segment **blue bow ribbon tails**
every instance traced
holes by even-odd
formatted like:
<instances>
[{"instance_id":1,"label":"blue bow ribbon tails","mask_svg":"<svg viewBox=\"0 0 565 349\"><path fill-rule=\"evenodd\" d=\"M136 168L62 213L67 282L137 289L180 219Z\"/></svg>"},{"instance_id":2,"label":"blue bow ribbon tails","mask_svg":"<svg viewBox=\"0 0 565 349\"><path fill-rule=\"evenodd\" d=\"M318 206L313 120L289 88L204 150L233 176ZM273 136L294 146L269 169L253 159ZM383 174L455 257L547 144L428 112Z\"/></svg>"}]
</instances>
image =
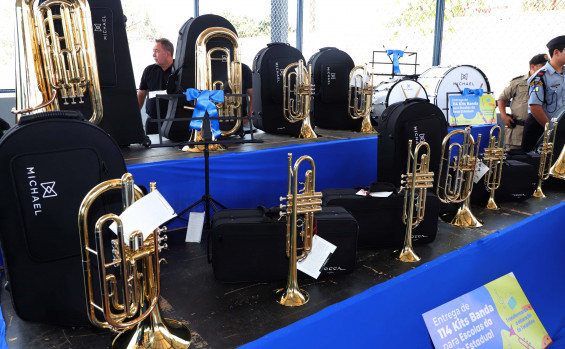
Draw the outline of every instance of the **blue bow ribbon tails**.
<instances>
[{"instance_id":1,"label":"blue bow ribbon tails","mask_svg":"<svg viewBox=\"0 0 565 349\"><path fill-rule=\"evenodd\" d=\"M396 74L400 74L399 63L399 58L403 56L404 52L403 50L386 50L386 54L389 56L392 55L393 57L393 65L394 73Z\"/></svg>"},{"instance_id":2,"label":"blue bow ribbon tails","mask_svg":"<svg viewBox=\"0 0 565 349\"><path fill-rule=\"evenodd\" d=\"M462 92L462 95L465 96L471 95L475 95L479 97L483 95L483 89L474 89L464 88Z\"/></svg>"},{"instance_id":3,"label":"blue bow ribbon tails","mask_svg":"<svg viewBox=\"0 0 565 349\"><path fill-rule=\"evenodd\" d=\"M189 129L201 130L204 116L207 111L210 118L211 130L214 138L218 138L221 134L218 117L218 114L216 106L213 102L220 103L224 102L224 90L201 90L203 91L193 88L188 88L185 93L187 101L192 101L196 99L196 103L194 111L192 115L193 118L200 118L191 120Z\"/></svg>"}]
</instances>

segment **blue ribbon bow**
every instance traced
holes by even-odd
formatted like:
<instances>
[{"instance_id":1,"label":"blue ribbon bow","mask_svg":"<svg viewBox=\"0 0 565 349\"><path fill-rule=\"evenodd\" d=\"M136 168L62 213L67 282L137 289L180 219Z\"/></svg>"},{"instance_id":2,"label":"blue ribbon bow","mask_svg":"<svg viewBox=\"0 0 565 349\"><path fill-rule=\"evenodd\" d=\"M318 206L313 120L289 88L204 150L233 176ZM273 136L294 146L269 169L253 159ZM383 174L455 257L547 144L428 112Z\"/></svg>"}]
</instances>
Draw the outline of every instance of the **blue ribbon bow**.
<instances>
[{"instance_id":1,"label":"blue ribbon bow","mask_svg":"<svg viewBox=\"0 0 565 349\"><path fill-rule=\"evenodd\" d=\"M483 89L474 89L464 88L462 92L462 95L465 96L471 95L475 95L479 97L483 95Z\"/></svg>"},{"instance_id":2,"label":"blue ribbon bow","mask_svg":"<svg viewBox=\"0 0 565 349\"><path fill-rule=\"evenodd\" d=\"M396 74L400 74L399 63L399 57L402 57L404 53L404 51L402 50L386 50L387 55L390 56L392 53L393 57L393 65L394 73Z\"/></svg>"},{"instance_id":3,"label":"blue ribbon bow","mask_svg":"<svg viewBox=\"0 0 565 349\"><path fill-rule=\"evenodd\" d=\"M221 135L221 133L218 119L213 119L218 117L218 114L216 106L213 102L222 103L224 102L224 90L201 90L203 91L193 88L188 88L185 93L187 101L197 100L192 117L195 118L204 118L206 111L210 118L212 133L216 139ZM201 130L203 119L195 119L191 120L189 129Z\"/></svg>"}]
</instances>

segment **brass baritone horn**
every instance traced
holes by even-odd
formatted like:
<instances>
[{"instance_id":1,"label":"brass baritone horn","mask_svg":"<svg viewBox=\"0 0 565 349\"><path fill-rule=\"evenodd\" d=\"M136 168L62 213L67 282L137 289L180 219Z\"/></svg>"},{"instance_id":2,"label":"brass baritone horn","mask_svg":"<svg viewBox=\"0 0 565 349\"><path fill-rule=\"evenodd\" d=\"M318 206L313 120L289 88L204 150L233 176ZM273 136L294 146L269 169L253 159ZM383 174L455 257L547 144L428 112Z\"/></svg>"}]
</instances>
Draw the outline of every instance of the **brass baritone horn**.
<instances>
[{"instance_id":1,"label":"brass baritone horn","mask_svg":"<svg viewBox=\"0 0 565 349\"><path fill-rule=\"evenodd\" d=\"M349 116L353 119L363 118L360 132L365 133L377 133L371 124L370 115L372 105L373 85L373 75L369 76L367 65L364 66L357 66L352 69L349 76L348 111Z\"/></svg>"},{"instance_id":2,"label":"brass baritone horn","mask_svg":"<svg viewBox=\"0 0 565 349\"><path fill-rule=\"evenodd\" d=\"M160 244L166 240L166 236L160 236L162 229L157 229L144 240L141 231L124 232L122 221L116 214L105 214L96 223L94 239L89 235L88 220L89 210L97 198L110 190L121 189L124 209L143 196L141 189L134 185L132 174L127 173L120 179L109 180L99 184L89 191L80 206L78 219L81 243L87 305L87 314L92 324L98 327L109 329L120 334L113 340L112 348L160 348L189 348L191 335L187 327L178 321L162 318L158 302L160 294L160 265L159 252L168 246ZM117 238L111 241L112 261L106 261L109 255L106 250L102 229L109 221L117 224ZM95 290L100 290L101 294L96 297ZM124 235L128 238L129 244L125 243Z\"/></svg>"},{"instance_id":3,"label":"brass baritone horn","mask_svg":"<svg viewBox=\"0 0 565 349\"><path fill-rule=\"evenodd\" d=\"M227 83L232 94L238 95L242 93L242 81L241 58L237 35L232 31L226 28L220 27L210 27L201 32L196 41L196 78L195 85L198 90L225 90L224 81L218 80L214 80L215 76L212 66L214 62L226 63L227 79ZM228 130L221 130L222 136L227 136L235 134L241 128L242 104L242 96L226 96L224 102L217 104L218 116L226 119L225 122L234 121L229 117L235 117L235 123L233 127ZM231 44L233 48L233 57L229 48L225 47L219 47L207 48L208 42L218 38L227 39ZM202 131L191 130L190 142L197 142L203 139ZM212 145L209 150L218 150L222 149L220 145ZM202 151L201 147L191 147L190 150L197 152ZM223 124L224 120L220 119L218 123ZM185 108L192 109L190 106Z\"/></svg>"},{"instance_id":4,"label":"brass baritone horn","mask_svg":"<svg viewBox=\"0 0 565 349\"><path fill-rule=\"evenodd\" d=\"M538 184L535 191L532 196L540 198L544 198L546 197L542 190L543 181L548 179L554 167L551 166L551 163L553 155L553 150L555 143L555 139L557 127L558 123L556 122L553 128L554 132L553 139L550 143L549 141L552 130L549 127L549 123L546 123L544 127L543 142L540 150L539 151L540 157L540 161L538 171ZM556 164L560 161L558 160Z\"/></svg>"},{"instance_id":5,"label":"brass baritone horn","mask_svg":"<svg viewBox=\"0 0 565 349\"><path fill-rule=\"evenodd\" d=\"M408 147L407 173L402 176L401 184L403 184L404 196L403 222L406 226L406 233L403 247L399 252L397 258L404 262L416 262L421 259L415 252L412 247L412 230L420 224L424 219L427 189L433 188L434 173L429 171L430 148L427 142L419 142L412 154L412 140L409 140Z\"/></svg>"},{"instance_id":6,"label":"brass baritone horn","mask_svg":"<svg viewBox=\"0 0 565 349\"><path fill-rule=\"evenodd\" d=\"M101 91L99 81L90 9L87 0L49 0L42 2L38 0L16 0L16 109L12 109L12 113L19 115L38 111L49 111L66 109L79 110L94 124L100 124L103 116Z\"/></svg>"},{"instance_id":7,"label":"brass baritone horn","mask_svg":"<svg viewBox=\"0 0 565 349\"><path fill-rule=\"evenodd\" d=\"M486 207L487 209L498 210L499 208L494 199L495 192L500 186L504 157L504 151L505 145L500 126L496 125L491 128L489 136L489 145L484 151L484 155L483 159L489 169L485 176L485 187L490 194ZM494 133L497 129L499 131L495 137Z\"/></svg>"},{"instance_id":8,"label":"brass baritone horn","mask_svg":"<svg viewBox=\"0 0 565 349\"><path fill-rule=\"evenodd\" d=\"M299 62L289 64L285 69L283 75L283 115L288 122L293 123L302 121L302 125L299 138L317 138L310 121L310 104L314 89L311 77L311 65L307 70L302 60L297 61Z\"/></svg>"},{"instance_id":9,"label":"brass baritone horn","mask_svg":"<svg viewBox=\"0 0 565 349\"><path fill-rule=\"evenodd\" d=\"M286 252L289 259L289 268L287 284L286 288L278 290L276 294L276 298L279 303L286 306L298 306L306 304L309 300L309 296L307 292L299 288L297 280L297 261L302 260L307 257L312 247L314 223L314 212L321 212L321 200L322 194L319 192L315 192L315 165L313 159L308 156L301 156L292 167L292 154L288 153L288 193L286 197L281 197L281 201L286 200L286 205L281 204L281 217L286 216L287 223L286 225L287 231ZM298 171L300 164L304 161L309 161L311 165L311 170L306 171L303 192L299 194L298 185ZM302 253L297 256L297 230L299 226L302 229L301 234L303 241ZM300 222L298 218L299 214L302 217Z\"/></svg>"},{"instance_id":10,"label":"brass baritone horn","mask_svg":"<svg viewBox=\"0 0 565 349\"><path fill-rule=\"evenodd\" d=\"M444 139L442 143L442 152L436 193L440 201L444 203L462 203L456 214L449 214L442 216L443 220L453 225L465 227L478 227L482 226L482 222L474 216L470 209L470 197L473 187L473 179L477 162L477 157L481 136L479 133L476 144L470 132L471 128L466 126L465 130L458 129L450 132ZM462 143L451 142L453 137L460 135L464 137Z\"/></svg>"}]
</instances>

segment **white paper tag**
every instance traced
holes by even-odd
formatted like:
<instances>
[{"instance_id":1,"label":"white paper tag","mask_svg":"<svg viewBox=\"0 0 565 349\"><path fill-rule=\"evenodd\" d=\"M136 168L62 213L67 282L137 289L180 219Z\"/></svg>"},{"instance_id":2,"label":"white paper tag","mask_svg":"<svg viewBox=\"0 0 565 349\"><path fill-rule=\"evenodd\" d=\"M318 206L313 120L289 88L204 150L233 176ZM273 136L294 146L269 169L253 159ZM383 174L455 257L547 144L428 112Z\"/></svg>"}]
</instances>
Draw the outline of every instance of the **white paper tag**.
<instances>
[{"instance_id":1,"label":"white paper tag","mask_svg":"<svg viewBox=\"0 0 565 349\"><path fill-rule=\"evenodd\" d=\"M190 212L189 217L186 236L185 238L185 242L191 242L200 243L201 241L202 232L205 218L205 212Z\"/></svg>"},{"instance_id":2,"label":"white paper tag","mask_svg":"<svg viewBox=\"0 0 565 349\"><path fill-rule=\"evenodd\" d=\"M391 191L389 192L372 192L371 191L370 196L375 197L389 197L393 192Z\"/></svg>"},{"instance_id":3,"label":"white paper tag","mask_svg":"<svg viewBox=\"0 0 565 349\"><path fill-rule=\"evenodd\" d=\"M129 245L129 234L137 230L142 232L144 240L157 228L164 223L176 217L174 210L158 190L155 190L136 201L130 206L119 216L123 224L124 242ZM112 223L109 228L117 234L117 227L116 223Z\"/></svg>"},{"instance_id":4,"label":"white paper tag","mask_svg":"<svg viewBox=\"0 0 565 349\"><path fill-rule=\"evenodd\" d=\"M370 192L366 190L362 189L360 189L357 193L356 191L356 195L362 196L366 196L370 194Z\"/></svg>"},{"instance_id":5,"label":"white paper tag","mask_svg":"<svg viewBox=\"0 0 565 349\"><path fill-rule=\"evenodd\" d=\"M322 269L336 249L336 246L327 241L317 235L314 235L312 244L312 248L310 252L306 258L301 261L297 261L297 269L316 279L318 278L320 274Z\"/></svg>"},{"instance_id":6,"label":"white paper tag","mask_svg":"<svg viewBox=\"0 0 565 349\"><path fill-rule=\"evenodd\" d=\"M481 161L477 161L477 163L474 175L473 180L475 184L479 182L484 175L489 171L489 167L488 167Z\"/></svg>"},{"instance_id":7,"label":"white paper tag","mask_svg":"<svg viewBox=\"0 0 565 349\"><path fill-rule=\"evenodd\" d=\"M167 94L166 90L161 90L157 91L149 91L148 94L148 98L150 99L154 98L158 95L165 94Z\"/></svg>"}]
</instances>

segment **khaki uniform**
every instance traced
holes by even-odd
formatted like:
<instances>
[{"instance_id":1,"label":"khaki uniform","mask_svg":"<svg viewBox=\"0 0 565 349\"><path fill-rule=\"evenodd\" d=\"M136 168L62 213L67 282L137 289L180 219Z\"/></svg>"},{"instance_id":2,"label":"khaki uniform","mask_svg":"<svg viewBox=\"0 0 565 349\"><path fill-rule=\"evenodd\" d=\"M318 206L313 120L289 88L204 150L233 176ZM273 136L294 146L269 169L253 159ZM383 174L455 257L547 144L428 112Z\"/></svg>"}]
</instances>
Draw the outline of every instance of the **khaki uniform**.
<instances>
[{"instance_id":1,"label":"khaki uniform","mask_svg":"<svg viewBox=\"0 0 565 349\"><path fill-rule=\"evenodd\" d=\"M507 149L513 149L520 148L522 142L523 128L524 130L523 122L528 118L528 100L529 96L528 91L528 75L526 75L517 77L510 81L509 85L505 88L498 98L499 100L503 100L507 102L511 101L511 105L510 107L511 113L517 120L521 121L522 125L516 124L514 128L508 128L505 132L505 143Z\"/></svg>"}]
</instances>

